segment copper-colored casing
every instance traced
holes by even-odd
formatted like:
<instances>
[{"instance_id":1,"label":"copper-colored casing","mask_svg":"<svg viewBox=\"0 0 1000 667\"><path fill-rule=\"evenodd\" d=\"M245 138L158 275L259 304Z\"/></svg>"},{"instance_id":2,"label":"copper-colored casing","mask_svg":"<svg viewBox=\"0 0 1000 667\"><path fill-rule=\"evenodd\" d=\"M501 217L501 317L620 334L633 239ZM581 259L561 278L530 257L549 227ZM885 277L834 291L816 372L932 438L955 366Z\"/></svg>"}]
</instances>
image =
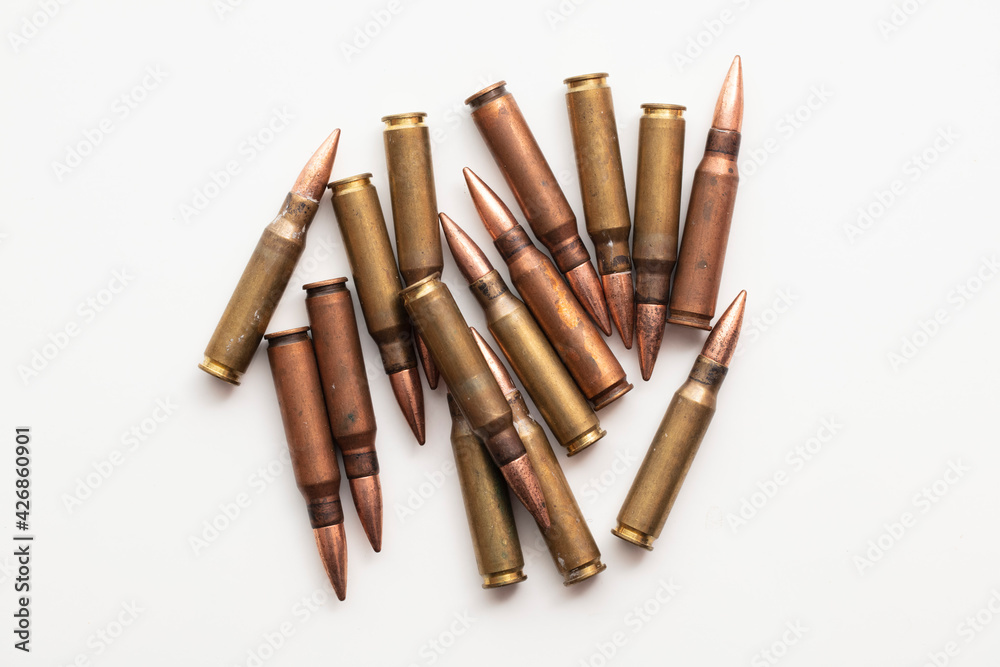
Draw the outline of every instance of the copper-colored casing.
<instances>
[{"instance_id":1,"label":"copper-colored casing","mask_svg":"<svg viewBox=\"0 0 1000 667\"><path fill-rule=\"evenodd\" d=\"M486 450L449 392L448 402L452 420L451 440L464 504L478 569L483 579L483 588L495 588L523 581L526 577L522 571L524 560L513 515L507 484Z\"/></svg>"},{"instance_id":2,"label":"copper-colored casing","mask_svg":"<svg viewBox=\"0 0 1000 667\"><path fill-rule=\"evenodd\" d=\"M267 353L280 409L293 470L297 485L307 502L311 524L314 529L342 523L343 514L339 492L341 476L326 410L322 386L312 343L308 335L308 326L296 329L268 334Z\"/></svg>"},{"instance_id":3,"label":"copper-colored casing","mask_svg":"<svg viewBox=\"0 0 1000 667\"><path fill-rule=\"evenodd\" d=\"M527 306L581 390L597 411L632 390L624 370L595 326L559 275L551 260L535 247L521 226L517 225L493 241L508 266L511 279Z\"/></svg>"},{"instance_id":4,"label":"copper-colored casing","mask_svg":"<svg viewBox=\"0 0 1000 667\"><path fill-rule=\"evenodd\" d=\"M576 217L512 95L506 89L506 82L500 81L468 97L466 104L472 108L471 115L533 232L549 251L561 272L566 273L590 260L590 256L579 234Z\"/></svg>"},{"instance_id":5,"label":"copper-colored casing","mask_svg":"<svg viewBox=\"0 0 1000 667\"><path fill-rule=\"evenodd\" d=\"M511 411L490 370L450 290L434 274L408 287L401 292L402 301L414 324L430 350L441 374L456 402L476 433L485 443L497 465L502 466L526 454L514 428Z\"/></svg>"},{"instance_id":6,"label":"copper-colored casing","mask_svg":"<svg viewBox=\"0 0 1000 667\"><path fill-rule=\"evenodd\" d=\"M568 586L589 578L606 569L606 565L601 562L601 553L586 522L553 449L541 426L531 418L524 400L518 391L506 395L514 416L514 424L528 453L529 459L539 478L551 521L551 527L542 533L555 565L564 578L564 585Z\"/></svg>"},{"instance_id":7,"label":"copper-colored casing","mask_svg":"<svg viewBox=\"0 0 1000 667\"><path fill-rule=\"evenodd\" d=\"M596 442L606 434L596 415L526 306L511 292L498 272L494 270L470 284L470 289L484 310L489 328L511 366L556 438L570 457Z\"/></svg>"},{"instance_id":8,"label":"copper-colored casing","mask_svg":"<svg viewBox=\"0 0 1000 667\"><path fill-rule=\"evenodd\" d=\"M659 537L668 515L715 412L717 394L727 372L727 366L699 354L687 380L674 395L634 480L617 518L618 526L612 531L616 536L652 551L653 541Z\"/></svg>"},{"instance_id":9,"label":"copper-colored casing","mask_svg":"<svg viewBox=\"0 0 1000 667\"><path fill-rule=\"evenodd\" d=\"M739 179L737 163L741 136L740 132L710 128L705 154L695 173L670 301L670 316L667 322L709 330L715 312Z\"/></svg>"},{"instance_id":10,"label":"copper-colored casing","mask_svg":"<svg viewBox=\"0 0 1000 667\"><path fill-rule=\"evenodd\" d=\"M235 385L239 384L253 357L304 248L306 233L318 208L318 202L294 193L289 193L276 217L265 229L239 281L204 353L204 360L198 366L210 374Z\"/></svg>"},{"instance_id":11,"label":"copper-colored casing","mask_svg":"<svg viewBox=\"0 0 1000 667\"><path fill-rule=\"evenodd\" d=\"M668 306L670 277L677 259L685 129L684 106L664 104L643 104L639 125L638 155L632 257L636 270L635 303Z\"/></svg>"},{"instance_id":12,"label":"copper-colored casing","mask_svg":"<svg viewBox=\"0 0 1000 667\"><path fill-rule=\"evenodd\" d=\"M607 83L607 73L597 73L568 78L563 81L567 86L566 101L576 158L586 228L594 244L598 273L602 276L618 273L628 273L631 280L631 263L628 244L631 227L631 222L611 90Z\"/></svg>"},{"instance_id":13,"label":"copper-colored casing","mask_svg":"<svg viewBox=\"0 0 1000 667\"><path fill-rule=\"evenodd\" d=\"M307 292L306 303L326 405L333 436L342 453L346 475L349 480L378 474L379 466L375 446L376 422L351 294L345 284L348 278L338 278L303 286Z\"/></svg>"},{"instance_id":14,"label":"copper-colored casing","mask_svg":"<svg viewBox=\"0 0 1000 667\"><path fill-rule=\"evenodd\" d=\"M379 348L383 366L387 375L414 368L417 363L410 323L398 295L402 285L376 189L371 182L371 173L341 179L330 184L331 199L346 249L367 329Z\"/></svg>"}]
</instances>

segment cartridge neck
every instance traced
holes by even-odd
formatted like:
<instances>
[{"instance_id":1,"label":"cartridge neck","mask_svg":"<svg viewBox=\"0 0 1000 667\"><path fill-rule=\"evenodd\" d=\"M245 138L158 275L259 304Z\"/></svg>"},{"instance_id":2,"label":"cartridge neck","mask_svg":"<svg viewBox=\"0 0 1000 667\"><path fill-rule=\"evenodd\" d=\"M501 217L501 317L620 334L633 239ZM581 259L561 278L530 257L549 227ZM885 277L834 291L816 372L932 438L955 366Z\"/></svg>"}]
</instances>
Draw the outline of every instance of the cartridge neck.
<instances>
[{"instance_id":1,"label":"cartridge neck","mask_svg":"<svg viewBox=\"0 0 1000 667\"><path fill-rule=\"evenodd\" d=\"M476 298L483 307L504 294L509 292L509 289L498 272L494 269L480 278L470 283L470 289Z\"/></svg>"},{"instance_id":2,"label":"cartridge neck","mask_svg":"<svg viewBox=\"0 0 1000 667\"><path fill-rule=\"evenodd\" d=\"M695 362L689 375L689 379L711 388L717 391L722 384L726 376L728 371L727 367L709 358L699 354Z\"/></svg>"},{"instance_id":3,"label":"cartridge neck","mask_svg":"<svg viewBox=\"0 0 1000 667\"><path fill-rule=\"evenodd\" d=\"M303 236L307 231L319 207L319 203L305 196L294 193L288 193L285 198L277 216L268 227L280 235L299 241L304 241Z\"/></svg>"},{"instance_id":4,"label":"cartridge neck","mask_svg":"<svg viewBox=\"0 0 1000 667\"><path fill-rule=\"evenodd\" d=\"M314 529L326 527L332 525L343 523L344 518L341 501L339 496L330 496L309 501L307 508L311 524Z\"/></svg>"},{"instance_id":5,"label":"cartridge neck","mask_svg":"<svg viewBox=\"0 0 1000 667\"><path fill-rule=\"evenodd\" d=\"M730 156L734 159L738 157L741 141L741 133L736 131L723 130L714 127L709 130L705 151L719 153Z\"/></svg>"},{"instance_id":6,"label":"cartridge neck","mask_svg":"<svg viewBox=\"0 0 1000 667\"><path fill-rule=\"evenodd\" d=\"M495 246L501 255L505 262L509 264L516 254L533 245L524 228L518 225L503 234L494 241Z\"/></svg>"}]
</instances>

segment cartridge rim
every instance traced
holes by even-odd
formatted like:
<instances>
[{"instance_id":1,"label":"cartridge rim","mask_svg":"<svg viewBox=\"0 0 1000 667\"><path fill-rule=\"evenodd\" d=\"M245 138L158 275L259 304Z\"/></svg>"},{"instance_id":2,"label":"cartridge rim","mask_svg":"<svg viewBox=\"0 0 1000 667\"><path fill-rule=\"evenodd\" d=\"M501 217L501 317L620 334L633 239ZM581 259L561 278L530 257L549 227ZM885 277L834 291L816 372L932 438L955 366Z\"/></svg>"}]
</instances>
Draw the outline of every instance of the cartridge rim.
<instances>
[{"instance_id":1,"label":"cartridge rim","mask_svg":"<svg viewBox=\"0 0 1000 667\"><path fill-rule=\"evenodd\" d=\"M206 356L205 356L202 363L197 364L199 368L216 377L236 386L240 386L242 373L239 372Z\"/></svg>"},{"instance_id":2,"label":"cartridge rim","mask_svg":"<svg viewBox=\"0 0 1000 667\"><path fill-rule=\"evenodd\" d=\"M653 547L652 545L655 537L639 531L619 522L618 526L610 532L614 535L628 542L652 551Z\"/></svg>"},{"instance_id":3,"label":"cartridge rim","mask_svg":"<svg viewBox=\"0 0 1000 667\"><path fill-rule=\"evenodd\" d=\"M610 75L605 72L599 72L595 73L591 73L570 77L563 80L563 83L571 87L575 87L578 84L591 80L607 79Z\"/></svg>"},{"instance_id":4,"label":"cartridge rim","mask_svg":"<svg viewBox=\"0 0 1000 667\"><path fill-rule=\"evenodd\" d=\"M501 90L508 84L505 80L501 80L477 92L465 99L464 104L475 107L481 106L487 100L478 99L484 97L488 94L497 91L496 97L502 96L506 91Z\"/></svg>"},{"instance_id":5,"label":"cartridge rim","mask_svg":"<svg viewBox=\"0 0 1000 667\"><path fill-rule=\"evenodd\" d=\"M640 109L659 110L666 110L685 111L687 106L682 105L662 103L644 103L640 105Z\"/></svg>"},{"instance_id":6,"label":"cartridge rim","mask_svg":"<svg viewBox=\"0 0 1000 667\"><path fill-rule=\"evenodd\" d=\"M599 424L564 444L567 451L567 456L573 456L584 450L604 437L608 434Z\"/></svg>"},{"instance_id":7,"label":"cartridge rim","mask_svg":"<svg viewBox=\"0 0 1000 667\"><path fill-rule=\"evenodd\" d=\"M303 290L307 291L307 296L311 296L313 291L324 287L330 287L344 284L348 281L348 277L338 277L336 278L310 283L302 286Z\"/></svg>"},{"instance_id":8,"label":"cartridge rim","mask_svg":"<svg viewBox=\"0 0 1000 667\"><path fill-rule=\"evenodd\" d=\"M626 377L591 399L595 411L603 408L620 398L634 388L634 385L628 382Z\"/></svg>"},{"instance_id":9,"label":"cartridge rim","mask_svg":"<svg viewBox=\"0 0 1000 667\"><path fill-rule=\"evenodd\" d=\"M386 115L381 118L381 121L386 124L386 129L398 126L418 126L423 125L423 121L427 116L427 112L418 111L416 112L410 112Z\"/></svg>"},{"instance_id":10,"label":"cartridge rim","mask_svg":"<svg viewBox=\"0 0 1000 667\"><path fill-rule=\"evenodd\" d=\"M527 577L523 573L522 568L483 575L483 583L482 588L487 589L496 588L524 581Z\"/></svg>"},{"instance_id":11,"label":"cartridge rim","mask_svg":"<svg viewBox=\"0 0 1000 667\"><path fill-rule=\"evenodd\" d=\"M369 172L358 174L329 183L327 187L336 194L345 190L348 185L359 181L364 182L370 182L373 175Z\"/></svg>"},{"instance_id":12,"label":"cartridge rim","mask_svg":"<svg viewBox=\"0 0 1000 667\"><path fill-rule=\"evenodd\" d=\"M308 325L300 327L269 333L264 336L264 340L266 340L272 345L276 345L279 339L283 339L290 336L294 336L308 332L310 328Z\"/></svg>"},{"instance_id":13,"label":"cartridge rim","mask_svg":"<svg viewBox=\"0 0 1000 667\"><path fill-rule=\"evenodd\" d=\"M602 563L599 557L592 561L569 571L564 576L564 586L570 586L576 584L592 577L607 569L606 564Z\"/></svg>"}]
</instances>

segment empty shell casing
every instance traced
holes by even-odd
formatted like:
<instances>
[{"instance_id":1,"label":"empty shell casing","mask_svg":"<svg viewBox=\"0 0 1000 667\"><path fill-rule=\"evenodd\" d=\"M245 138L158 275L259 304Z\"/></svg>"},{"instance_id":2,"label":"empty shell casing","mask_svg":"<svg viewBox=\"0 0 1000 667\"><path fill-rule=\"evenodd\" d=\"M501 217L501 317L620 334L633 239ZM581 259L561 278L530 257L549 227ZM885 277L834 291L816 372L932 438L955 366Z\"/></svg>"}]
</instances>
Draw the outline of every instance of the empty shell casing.
<instances>
[{"instance_id":1,"label":"empty shell casing","mask_svg":"<svg viewBox=\"0 0 1000 667\"><path fill-rule=\"evenodd\" d=\"M426 113L416 112L386 116L381 119L385 124L383 134L398 262L404 283L408 285L443 269L443 258L439 228L437 222L437 206L429 130L425 122ZM436 388L439 376L428 353L418 339L418 350L430 387Z\"/></svg>"},{"instance_id":2,"label":"empty shell casing","mask_svg":"<svg viewBox=\"0 0 1000 667\"><path fill-rule=\"evenodd\" d=\"M595 73L568 78L563 81L567 86L566 101L576 158L586 229L594 245L597 267L611 315L627 347L631 347L634 315L632 273L629 245L631 221L611 90L607 83L608 73Z\"/></svg>"},{"instance_id":3,"label":"empty shell casing","mask_svg":"<svg viewBox=\"0 0 1000 667\"><path fill-rule=\"evenodd\" d=\"M496 588L526 580L522 570L524 562L506 483L482 442L476 435L449 393L448 402L452 420L451 440L464 504L478 569L483 579L483 588Z\"/></svg>"},{"instance_id":4,"label":"empty shell casing","mask_svg":"<svg viewBox=\"0 0 1000 667\"><path fill-rule=\"evenodd\" d=\"M209 373L234 385L239 385L243 374L247 370L296 265L304 249L306 233L318 208L318 202L294 193L289 193L276 217L265 229L241 277L204 353L204 361L198 366Z\"/></svg>"}]
</instances>

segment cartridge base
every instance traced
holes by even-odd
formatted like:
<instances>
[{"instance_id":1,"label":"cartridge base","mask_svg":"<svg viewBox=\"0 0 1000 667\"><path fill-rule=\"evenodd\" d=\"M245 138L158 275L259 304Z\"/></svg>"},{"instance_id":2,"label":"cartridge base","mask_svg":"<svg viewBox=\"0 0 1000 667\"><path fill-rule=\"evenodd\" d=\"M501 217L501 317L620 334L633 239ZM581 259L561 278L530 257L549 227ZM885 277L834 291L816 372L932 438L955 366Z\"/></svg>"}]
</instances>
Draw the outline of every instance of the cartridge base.
<instances>
[{"instance_id":1,"label":"cartridge base","mask_svg":"<svg viewBox=\"0 0 1000 667\"><path fill-rule=\"evenodd\" d=\"M566 448L567 456L573 456L595 443L605 436L608 433L598 425L597 425L563 445Z\"/></svg>"},{"instance_id":2,"label":"cartridge base","mask_svg":"<svg viewBox=\"0 0 1000 667\"><path fill-rule=\"evenodd\" d=\"M712 329L711 322L711 317L702 314L680 311L671 308L671 313L667 321L672 324L676 324L709 331Z\"/></svg>"},{"instance_id":3,"label":"cartridge base","mask_svg":"<svg viewBox=\"0 0 1000 667\"><path fill-rule=\"evenodd\" d=\"M205 355L203 362L199 363L198 367L211 375L216 377L236 386L240 385L242 374L229 367L217 362L206 356Z\"/></svg>"},{"instance_id":4,"label":"cartridge base","mask_svg":"<svg viewBox=\"0 0 1000 667\"><path fill-rule=\"evenodd\" d=\"M564 574L564 586L570 586L592 577L605 570L607 566L601 562L599 558L573 569Z\"/></svg>"},{"instance_id":5,"label":"cartridge base","mask_svg":"<svg viewBox=\"0 0 1000 667\"><path fill-rule=\"evenodd\" d=\"M606 390L589 399L593 406L594 410L600 410L621 397L632 389L633 385L624 378Z\"/></svg>"},{"instance_id":6,"label":"cartridge base","mask_svg":"<svg viewBox=\"0 0 1000 667\"><path fill-rule=\"evenodd\" d=\"M521 569L518 568L497 573L493 573L483 576L483 583L482 588L486 589L497 588L523 581L527 578L523 573Z\"/></svg>"},{"instance_id":7,"label":"cartridge base","mask_svg":"<svg viewBox=\"0 0 1000 667\"><path fill-rule=\"evenodd\" d=\"M652 543L656 538L626 525L620 522L617 527L610 532L616 536L630 543L644 548L651 551L653 550Z\"/></svg>"}]
</instances>

